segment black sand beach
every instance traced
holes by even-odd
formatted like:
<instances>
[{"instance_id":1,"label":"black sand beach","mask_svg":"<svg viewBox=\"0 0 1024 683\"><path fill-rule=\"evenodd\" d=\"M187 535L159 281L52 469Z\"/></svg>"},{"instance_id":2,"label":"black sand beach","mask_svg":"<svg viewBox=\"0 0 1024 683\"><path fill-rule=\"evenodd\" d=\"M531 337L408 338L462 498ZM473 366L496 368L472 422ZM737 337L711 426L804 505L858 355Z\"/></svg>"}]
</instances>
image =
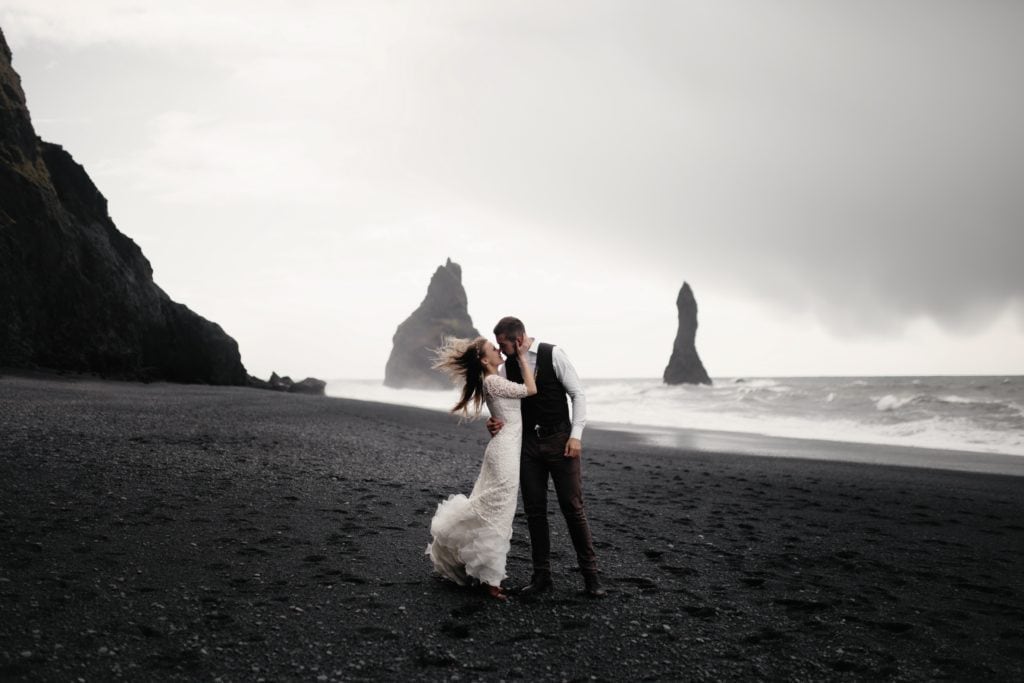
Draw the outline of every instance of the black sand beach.
<instances>
[{"instance_id":1,"label":"black sand beach","mask_svg":"<svg viewBox=\"0 0 1024 683\"><path fill-rule=\"evenodd\" d=\"M583 598L570 544L552 503L556 589L540 600L502 603L434 579L424 553L432 510L448 493L469 491L487 438L483 427L425 410L234 388L0 376L0 679L7 680L611 680L775 679L1024 680L1024 477L710 452L650 446L627 434L587 430L583 465L590 517L609 596L602 601ZM521 585L529 578L528 541L523 518L517 517L507 585Z\"/></svg>"}]
</instances>

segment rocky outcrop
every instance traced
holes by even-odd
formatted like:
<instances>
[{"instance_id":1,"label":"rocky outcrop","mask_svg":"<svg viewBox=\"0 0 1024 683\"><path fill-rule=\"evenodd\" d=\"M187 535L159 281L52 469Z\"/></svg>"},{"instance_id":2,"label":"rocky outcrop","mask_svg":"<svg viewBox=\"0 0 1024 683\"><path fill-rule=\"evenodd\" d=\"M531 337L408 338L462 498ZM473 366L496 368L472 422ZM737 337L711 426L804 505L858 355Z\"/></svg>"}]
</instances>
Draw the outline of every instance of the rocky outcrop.
<instances>
[{"instance_id":1,"label":"rocky outcrop","mask_svg":"<svg viewBox=\"0 0 1024 683\"><path fill-rule=\"evenodd\" d=\"M107 202L84 170L62 147L40 140L34 132L19 77L11 66L11 53L0 30L0 366L95 372L105 376L133 379L242 385L248 382L236 342L218 326L171 299L154 283L150 264L136 244L118 230L108 215Z\"/></svg>"},{"instance_id":2,"label":"rocky outcrop","mask_svg":"<svg viewBox=\"0 0 1024 683\"><path fill-rule=\"evenodd\" d=\"M398 327L393 339L393 348L385 368L385 385L396 388L451 389L451 382L444 374L431 368L432 350L438 347L445 336L472 338L480 336L468 313L466 293L461 282L461 267L449 259L444 266L437 269L430 281L426 296L418 308Z\"/></svg>"},{"instance_id":3,"label":"rocky outcrop","mask_svg":"<svg viewBox=\"0 0 1024 683\"><path fill-rule=\"evenodd\" d=\"M677 298L678 320L678 329L670 359L662 377L666 384L708 384L712 383L700 359L695 346L695 338L697 327L697 304L689 284L684 282Z\"/></svg>"},{"instance_id":4,"label":"rocky outcrop","mask_svg":"<svg viewBox=\"0 0 1024 683\"><path fill-rule=\"evenodd\" d=\"M249 377L249 385L256 388L292 393L308 394L321 396L325 395L326 381L310 377L296 383L288 376L280 377L273 371L269 380L263 380L253 376Z\"/></svg>"}]
</instances>

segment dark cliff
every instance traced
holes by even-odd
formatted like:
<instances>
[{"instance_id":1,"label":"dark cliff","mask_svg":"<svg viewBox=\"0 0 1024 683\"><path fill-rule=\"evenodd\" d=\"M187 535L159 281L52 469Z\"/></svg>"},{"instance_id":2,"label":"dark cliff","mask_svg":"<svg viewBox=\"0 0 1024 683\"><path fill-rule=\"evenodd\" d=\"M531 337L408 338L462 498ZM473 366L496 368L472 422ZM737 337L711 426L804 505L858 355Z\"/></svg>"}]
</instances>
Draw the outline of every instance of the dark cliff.
<instances>
[{"instance_id":1,"label":"dark cliff","mask_svg":"<svg viewBox=\"0 0 1024 683\"><path fill-rule=\"evenodd\" d=\"M385 386L397 388L451 389L451 382L444 374L431 368L432 350L440 345L443 337L450 336L474 338L480 335L474 326L468 312L467 296L461 282L461 267L448 259L445 265L437 269L431 279L426 296L418 308L398 327L393 339L393 348L385 368Z\"/></svg>"},{"instance_id":2,"label":"dark cliff","mask_svg":"<svg viewBox=\"0 0 1024 683\"><path fill-rule=\"evenodd\" d=\"M172 300L153 282L151 265L136 244L118 230L108 215L107 202L84 170L62 147L40 140L34 131L19 77L12 67L11 53L0 30L0 366L45 368L98 373L111 377L244 385L248 379L235 341L218 326Z\"/></svg>"},{"instance_id":3,"label":"dark cliff","mask_svg":"<svg viewBox=\"0 0 1024 683\"><path fill-rule=\"evenodd\" d=\"M690 286L685 281L677 297L678 321L678 329L670 359L662 377L666 384L708 384L712 383L698 355L695 344L697 325L697 304Z\"/></svg>"}]
</instances>

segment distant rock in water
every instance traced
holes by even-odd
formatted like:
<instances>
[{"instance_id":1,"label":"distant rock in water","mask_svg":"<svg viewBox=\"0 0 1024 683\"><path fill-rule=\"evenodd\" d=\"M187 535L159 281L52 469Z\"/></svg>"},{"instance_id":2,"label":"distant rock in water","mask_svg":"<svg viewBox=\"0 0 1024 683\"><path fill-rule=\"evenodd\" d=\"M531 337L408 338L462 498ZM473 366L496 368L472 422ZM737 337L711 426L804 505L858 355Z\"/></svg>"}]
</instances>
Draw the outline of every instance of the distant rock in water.
<instances>
[{"instance_id":1,"label":"distant rock in water","mask_svg":"<svg viewBox=\"0 0 1024 683\"><path fill-rule=\"evenodd\" d=\"M384 385L395 388L451 389L451 382L444 374L431 368L432 350L440 346L443 336L474 338L481 335L474 326L468 313L466 293L461 282L461 267L449 258L444 266L437 269L430 281L426 296L418 308L398 327L393 339L393 348L386 365Z\"/></svg>"},{"instance_id":2,"label":"distant rock in water","mask_svg":"<svg viewBox=\"0 0 1024 683\"><path fill-rule=\"evenodd\" d=\"M281 377L272 371L270 379L266 381L253 376L249 377L249 385L256 388L292 393L297 393L324 396L325 392L326 382L318 379L309 377L297 383L287 376Z\"/></svg>"},{"instance_id":3,"label":"distant rock in water","mask_svg":"<svg viewBox=\"0 0 1024 683\"><path fill-rule=\"evenodd\" d=\"M695 346L695 338L697 327L697 305L690 286L685 281L677 298L678 317L679 323L671 357L662 377L666 384L708 384L712 383L700 359Z\"/></svg>"},{"instance_id":4,"label":"distant rock in water","mask_svg":"<svg viewBox=\"0 0 1024 683\"><path fill-rule=\"evenodd\" d=\"M10 50L0 30L0 366L94 372L117 378L239 385L248 383L237 343L218 326L172 300L153 282L151 265L134 242L118 231L108 214L107 203L82 167L60 146L40 140L33 129L19 75L12 68Z\"/></svg>"}]
</instances>

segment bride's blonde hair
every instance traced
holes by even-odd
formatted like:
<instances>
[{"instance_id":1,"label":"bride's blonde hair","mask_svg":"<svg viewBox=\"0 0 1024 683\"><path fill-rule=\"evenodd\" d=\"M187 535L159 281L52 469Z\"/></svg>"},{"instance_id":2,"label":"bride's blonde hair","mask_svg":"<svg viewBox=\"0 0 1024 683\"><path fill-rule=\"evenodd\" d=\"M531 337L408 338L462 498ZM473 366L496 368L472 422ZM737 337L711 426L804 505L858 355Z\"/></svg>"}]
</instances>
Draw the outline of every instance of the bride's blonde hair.
<instances>
[{"instance_id":1,"label":"bride's blonde hair","mask_svg":"<svg viewBox=\"0 0 1024 683\"><path fill-rule=\"evenodd\" d=\"M472 417L479 416L484 398L484 388L483 384L484 368L482 361L485 351L486 338L467 339L452 337L444 337L441 347L434 350L434 360L432 367L446 373L455 385L463 384L459 402L451 409L452 413L461 413L464 419L470 417L470 404L472 404Z\"/></svg>"}]
</instances>

